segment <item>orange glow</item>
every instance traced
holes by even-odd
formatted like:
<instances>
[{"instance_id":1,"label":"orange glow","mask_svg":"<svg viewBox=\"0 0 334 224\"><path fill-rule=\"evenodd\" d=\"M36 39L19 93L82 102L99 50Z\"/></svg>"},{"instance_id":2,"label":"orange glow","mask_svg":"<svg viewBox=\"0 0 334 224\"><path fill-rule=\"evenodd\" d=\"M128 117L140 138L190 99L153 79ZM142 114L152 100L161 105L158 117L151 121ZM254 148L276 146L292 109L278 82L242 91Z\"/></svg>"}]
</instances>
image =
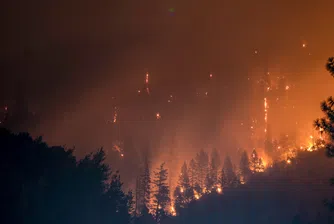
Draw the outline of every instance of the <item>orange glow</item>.
<instances>
[{"instance_id":1,"label":"orange glow","mask_svg":"<svg viewBox=\"0 0 334 224\"><path fill-rule=\"evenodd\" d=\"M288 164L291 164L291 160L289 158L287 161Z\"/></svg>"},{"instance_id":2,"label":"orange glow","mask_svg":"<svg viewBox=\"0 0 334 224\"><path fill-rule=\"evenodd\" d=\"M160 113L156 113L156 118L157 120L161 119Z\"/></svg>"},{"instance_id":3,"label":"orange glow","mask_svg":"<svg viewBox=\"0 0 334 224\"><path fill-rule=\"evenodd\" d=\"M222 190L219 186L217 189L218 194L219 193L223 192L222 191Z\"/></svg>"},{"instance_id":4,"label":"orange glow","mask_svg":"<svg viewBox=\"0 0 334 224\"><path fill-rule=\"evenodd\" d=\"M149 75L150 74L146 73L145 82L147 85L149 82Z\"/></svg>"},{"instance_id":5,"label":"orange glow","mask_svg":"<svg viewBox=\"0 0 334 224\"><path fill-rule=\"evenodd\" d=\"M289 90L291 88L287 85L285 88L285 90Z\"/></svg>"}]
</instances>

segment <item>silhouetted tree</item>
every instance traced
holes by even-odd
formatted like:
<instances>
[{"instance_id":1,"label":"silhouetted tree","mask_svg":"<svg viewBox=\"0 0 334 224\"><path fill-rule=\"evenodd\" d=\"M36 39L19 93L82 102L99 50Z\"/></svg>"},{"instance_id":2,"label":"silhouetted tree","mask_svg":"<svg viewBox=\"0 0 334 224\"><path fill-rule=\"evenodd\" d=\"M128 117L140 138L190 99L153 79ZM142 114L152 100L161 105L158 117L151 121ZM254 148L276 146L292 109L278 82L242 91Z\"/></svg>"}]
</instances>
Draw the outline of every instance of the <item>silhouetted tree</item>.
<instances>
[{"instance_id":1,"label":"silhouetted tree","mask_svg":"<svg viewBox=\"0 0 334 224\"><path fill-rule=\"evenodd\" d=\"M326 146L327 157L333 158L334 156L334 100L332 96L330 96L327 100L322 102L321 104L321 108L322 112L326 115L323 118L315 120L314 125L315 127L321 134L324 133L328 136L329 140L328 144ZM326 68L333 77L334 77L334 57L330 57L327 62L326 64ZM326 200L325 204L326 204L331 211L334 212L334 195L331 200ZM330 181L332 186L334 186L334 179L333 177Z\"/></svg>"},{"instance_id":2,"label":"silhouetted tree","mask_svg":"<svg viewBox=\"0 0 334 224\"><path fill-rule=\"evenodd\" d=\"M211 154L211 158L209 166L209 171L206 178L206 188L212 190L210 189L216 188L219 181L218 175L220 168L221 165L220 156L217 150L215 149L214 149Z\"/></svg>"},{"instance_id":3,"label":"silhouetted tree","mask_svg":"<svg viewBox=\"0 0 334 224\"><path fill-rule=\"evenodd\" d=\"M144 165L143 172L137 179L137 183L136 198L136 206L138 211L136 212L141 212L142 209L150 209L151 187L151 180L150 173L149 162L147 156L146 156L144 161Z\"/></svg>"},{"instance_id":4,"label":"silhouetted tree","mask_svg":"<svg viewBox=\"0 0 334 224\"><path fill-rule=\"evenodd\" d=\"M194 159L191 159L190 163L189 164L189 170L188 175L189 173L190 184L192 188L193 188L198 181L197 182L196 169L197 171L196 165L196 161L195 163Z\"/></svg>"},{"instance_id":5,"label":"silhouetted tree","mask_svg":"<svg viewBox=\"0 0 334 224\"><path fill-rule=\"evenodd\" d=\"M119 223L125 223L123 224L129 223L131 217L130 215L132 208L132 193L126 194L121 189L123 184L121 183L120 176L117 171L112 177L109 187L106 192L103 196L103 202L101 207L102 211L101 222L106 224L114 222Z\"/></svg>"},{"instance_id":6,"label":"silhouetted tree","mask_svg":"<svg viewBox=\"0 0 334 224\"><path fill-rule=\"evenodd\" d=\"M146 205L142 210L140 216L135 218L134 223L137 224L156 224L155 220L154 219L150 213L149 212L148 208L146 208Z\"/></svg>"},{"instance_id":7,"label":"silhouetted tree","mask_svg":"<svg viewBox=\"0 0 334 224\"><path fill-rule=\"evenodd\" d=\"M193 189L190 184L190 180L189 180L187 164L186 165L185 161L181 169L181 174L180 174L177 186L174 192L174 196L175 202L174 200L175 209L177 213L180 211L180 208L183 208L194 199L194 194Z\"/></svg>"},{"instance_id":8,"label":"silhouetted tree","mask_svg":"<svg viewBox=\"0 0 334 224\"><path fill-rule=\"evenodd\" d=\"M155 216L155 220L156 220L158 224L166 215L166 210L170 203L169 191L169 187L167 183L168 177L168 173L167 169L164 168L165 163L162 163L158 169L154 173L155 179L154 177L153 184L154 188L153 199L153 208Z\"/></svg>"},{"instance_id":9,"label":"silhouetted tree","mask_svg":"<svg viewBox=\"0 0 334 224\"><path fill-rule=\"evenodd\" d=\"M326 64L326 68L333 77L334 77L334 57L330 57L327 62Z\"/></svg>"},{"instance_id":10,"label":"silhouetted tree","mask_svg":"<svg viewBox=\"0 0 334 224\"><path fill-rule=\"evenodd\" d=\"M221 178L222 187L229 187L233 186L236 180L237 180L236 175L234 171L232 162L229 156L226 156L224 161Z\"/></svg>"},{"instance_id":11,"label":"silhouetted tree","mask_svg":"<svg viewBox=\"0 0 334 224\"><path fill-rule=\"evenodd\" d=\"M201 188L204 189L205 185L205 181L209 168L209 160L208 155L202 148L199 153L197 153L195 161L196 161L196 165L197 171L196 169L196 174L198 178L198 183Z\"/></svg>"},{"instance_id":12,"label":"silhouetted tree","mask_svg":"<svg viewBox=\"0 0 334 224\"><path fill-rule=\"evenodd\" d=\"M243 151L241 157L239 165L239 168L242 181L241 179L241 181L246 182L251 174L250 163L248 155L246 151Z\"/></svg>"}]
</instances>

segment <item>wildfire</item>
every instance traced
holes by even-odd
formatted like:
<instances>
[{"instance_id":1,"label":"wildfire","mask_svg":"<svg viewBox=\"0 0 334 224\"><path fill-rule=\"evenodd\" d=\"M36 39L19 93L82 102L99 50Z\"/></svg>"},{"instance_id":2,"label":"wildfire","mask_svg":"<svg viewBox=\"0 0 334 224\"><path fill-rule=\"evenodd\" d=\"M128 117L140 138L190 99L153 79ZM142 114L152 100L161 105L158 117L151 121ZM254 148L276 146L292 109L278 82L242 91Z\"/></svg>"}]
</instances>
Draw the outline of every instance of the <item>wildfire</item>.
<instances>
[{"instance_id":1,"label":"wildfire","mask_svg":"<svg viewBox=\"0 0 334 224\"><path fill-rule=\"evenodd\" d=\"M170 208L170 213L172 216L176 216L176 212L174 207L173 204Z\"/></svg>"}]
</instances>

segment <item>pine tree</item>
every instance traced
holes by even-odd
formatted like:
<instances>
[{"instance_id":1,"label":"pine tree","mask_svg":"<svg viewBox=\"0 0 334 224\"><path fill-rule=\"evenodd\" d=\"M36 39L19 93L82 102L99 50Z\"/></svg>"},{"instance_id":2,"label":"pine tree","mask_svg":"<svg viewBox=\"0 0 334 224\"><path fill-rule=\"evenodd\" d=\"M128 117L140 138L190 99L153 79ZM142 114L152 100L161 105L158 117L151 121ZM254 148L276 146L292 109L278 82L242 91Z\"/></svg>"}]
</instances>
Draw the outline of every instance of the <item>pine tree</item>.
<instances>
[{"instance_id":1,"label":"pine tree","mask_svg":"<svg viewBox=\"0 0 334 224\"><path fill-rule=\"evenodd\" d=\"M147 158L145 159L144 168L144 173L141 179L142 181L143 197L143 204L146 208L150 209L149 204L150 206L150 202L151 186L151 180L150 175L149 162Z\"/></svg>"},{"instance_id":2,"label":"pine tree","mask_svg":"<svg viewBox=\"0 0 334 224\"><path fill-rule=\"evenodd\" d=\"M143 209L147 209L150 210L150 202L151 186L151 182L149 164L148 157L146 156L144 160L143 169L142 167L141 174L137 177L136 184L136 213L141 213Z\"/></svg>"},{"instance_id":3,"label":"pine tree","mask_svg":"<svg viewBox=\"0 0 334 224\"><path fill-rule=\"evenodd\" d=\"M197 169L196 174L198 178L198 183L201 188L204 189L205 185L205 180L208 173L209 166L209 160L208 155L202 148L198 154L197 152L196 159L196 167Z\"/></svg>"},{"instance_id":4,"label":"pine tree","mask_svg":"<svg viewBox=\"0 0 334 224\"><path fill-rule=\"evenodd\" d=\"M326 146L326 152L328 157L333 158L334 156L334 100L332 96L330 96L327 100L322 102L321 105L321 109L322 111L325 115L326 116L320 119L316 119L314 123L315 128L321 133L325 133L328 137L328 142ZM329 73L334 77L334 57L330 57L327 62L326 64L326 68ZM334 195L331 200L327 200L326 202L326 206L328 207L331 212L334 212ZM331 178L331 185L333 185L334 187L334 178Z\"/></svg>"},{"instance_id":5,"label":"pine tree","mask_svg":"<svg viewBox=\"0 0 334 224\"><path fill-rule=\"evenodd\" d=\"M218 171L221 165L220 156L216 149L215 149L212 151L210 164L209 169L209 171L206 178L206 188L209 189L216 188L218 184Z\"/></svg>"},{"instance_id":6,"label":"pine tree","mask_svg":"<svg viewBox=\"0 0 334 224\"><path fill-rule=\"evenodd\" d=\"M132 193L128 194L128 195L123 192L122 187L123 183L121 182L119 173L117 171L112 177L111 182L108 189L105 194L102 206L102 223L108 223L112 222L121 223L128 223L131 217L130 214L132 210Z\"/></svg>"},{"instance_id":7,"label":"pine tree","mask_svg":"<svg viewBox=\"0 0 334 224\"><path fill-rule=\"evenodd\" d=\"M241 157L239 165L239 167L241 178L241 182L246 182L251 174L250 163L248 155L246 151L243 151Z\"/></svg>"},{"instance_id":8,"label":"pine tree","mask_svg":"<svg viewBox=\"0 0 334 224\"><path fill-rule=\"evenodd\" d=\"M170 202L169 191L169 187L167 183L168 177L168 173L167 169L164 168L165 164L166 163L162 163L158 169L154 173L155 179L154 177L153 185L154 187L153 202L155 218L158 224L166 215L166 208L169 206Z\"/></svg>"},{"instance_id":9,"label":"pine tree","mask_svg":"<svg viewBox=\"0 0 334 224\"><path fill-rule=\"evenodd\" d=\"M195 159L191 159L190 163L189 164L189 169L188 173L190 181L190 185L193 189L195 185L198 181L197 182L196 170L197 170L195 161L193 160Z\"/></svg>"},{"instance_id":10,"label":"pine tree","mask_svg":"<svg viewBox=\"0 0 334 224\"><path fill-rule=\"evenodd\" d=\"M178 184L174 192L175 204L175 208L178 213L181 207L182 208L183 208L194 199L194 195L193 188L191 187L189 178L188 174L188 170L186 162L185 161L181 169L181 173L179 177Z\"/></svg>"},{"instance_id":11,"label":"pine tree","mask_svg":"<svg viewBox=\"0 0 334 224\"><path fill-rule=\"evenodd\" d=\"M260 158L259 158L257 153L255 149L254 149L252 153L250 165L251 170L253 173L261 171L260 170L260 166L259 161L260 163Z\"/></svg>"},{"instance_id":12,"label":"pine tree","mask_svg":"<svg viewBox=\"0 0 334 224\"><path fill-rule=\"evenodd\" d=\"M234 184L237 179L236 175L233 169L233 166L231 160L229 156L226 156L225 158L223 167L222 172L222 181L223 187L230 187Z\"/></svg>"}]
</instances>

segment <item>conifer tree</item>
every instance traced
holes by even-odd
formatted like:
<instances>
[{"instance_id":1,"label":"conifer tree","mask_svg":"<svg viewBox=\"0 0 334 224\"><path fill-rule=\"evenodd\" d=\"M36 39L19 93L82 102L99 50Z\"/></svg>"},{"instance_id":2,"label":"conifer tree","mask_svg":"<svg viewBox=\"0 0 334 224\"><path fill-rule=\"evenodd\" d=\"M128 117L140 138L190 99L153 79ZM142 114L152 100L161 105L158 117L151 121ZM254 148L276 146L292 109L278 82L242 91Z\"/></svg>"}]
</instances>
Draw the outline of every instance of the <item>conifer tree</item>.
<instances>
[{"instance_id":1,"label":"conifer tree","mask_svg":"<svg viewBox=\"0 0 334 224\"><path fill-rule=\"evenodd\" d=\"M197 170L195 161L193 160L195 159L191 159L190 163L189 164L189 169L188 173L190 182L190 185L193 189L195 185L198 181L197 182L196 170Z\"/></svg>"},{"instance_id":2,"label":"conifer tree","mask_svg":"<svg viewBox=\"0 0 334 224\"><path fill-rule=\"evenodd\" d=\"M320 119L316 119L314 123L315 128L322 134L324 133L326 134L328 138L328 142L325 147L326 147L326 152L328 157L333 158L334 156L334 100L332 96L330 96L327 100L322 102L321 104L321 108L322 112L326 115L324 117ZM326 68L329 73L334 77L334 57L330 57L327 62L326 64ZM334 195L331 200L326 200L326 204L330 211L334 212ZM331 178L330 182L334 187L334 178Z\"/></svg>"},{"instance_id":3,"label":"conifer tree","mask_svg":"<svg viewBox=\"0 0 334 224\"><path fill-rule=\"evenodd\" d=\"M146 208L150 209L149 205L150 203L151 185L150 171L149 166L149 162L147 158L145 160L144 167L144 171L143 175L141 179L142 181L143 195L143 204Z\"/></svg>"},{"instance_id":4,"label":"conifer tree","mask_svg":"<svg viewBox=\"0 0 334 224\"><path fill-rule=\"evenodd\" d=\"M185 161L182 167L178 182L178 184L174 192L175 204L175 208L178 213L180 209L186 207L187 204L193 200L194 196L193 188L191 187L189 178L188 174L188 170L186 162Z\"/></svg>"},{"instance_id":5,"label":"conifer tree","mask_svg":"<svg viewBox=\"0 0 334 224\"><path fill-rule=\"evenodd\" d=\"M207 189L211 189L217 187L218 181L218 172L221 164L220 157L220 156L216 149L214 149L211 154L211 158L209 167L209 171L206 178L206 187Z\"/></svg>"},{"instance_id":6,"label":"conifer tree","mask_svg":"<svg viewBox=\"0 0 334 224\"><path fill-rule=\"evenodd\" d=\"M259 158L257 153L255 149L254 149L252 153L250 165L251 170L253 173L258 172L260 172L260 158Z\"/></svg>"},{"instance_id":7,"label":"conifer tree","mask_svg":"<svg viewBox=\"0 0 334 224\"><path fill-rule=\"evenodd\" d=\"M167 183L168 177L168 173L167 169L164 168L165 164L166 163L162 163L158 169L154 173L154 177L153 184L154 188L153 201L153 208L156 222L159 223L166 215L166 208L170 205L169 188L168 184Z\"/></svg>"},{"instance_id":8,"label":"conifer tree","mask_svg":"<svg viewBox=\"0 0 334 224\"><path fill-rule=\"evenodd\" d=\"M251 174L250 163L248 155L246 151L243 151L241 157L239 165L239 168L242 181L241 179L241 181L246 182Z\"/></svg>"},{"instance_id":9,"label":"conifer tree","mask_svg":"<svg viewBox=\"0 0 334 224\"><path fill-rule=\"evenodd\" d=\"M198 183L201 188L204 189L205 185L205 180L208 172L209 166L209 160L208 155L202 148L198 154L197 152L196 159L196 167L197 169L196 174L198 178Z\"/></svg>"},{"instance_id":10,"label":"conifer tree","mask_svg":"<svg viewBox=\"0 0 334 224\"><path fill-rule=\"evenodd\" d=\"M231 160L229 156L226 156L225 158L223 167L222 172L222 181L223 187L229 187L233 185L237 178L236 179L236 175L233 169L233 166Z\"/></svg>"}]
</instances>

